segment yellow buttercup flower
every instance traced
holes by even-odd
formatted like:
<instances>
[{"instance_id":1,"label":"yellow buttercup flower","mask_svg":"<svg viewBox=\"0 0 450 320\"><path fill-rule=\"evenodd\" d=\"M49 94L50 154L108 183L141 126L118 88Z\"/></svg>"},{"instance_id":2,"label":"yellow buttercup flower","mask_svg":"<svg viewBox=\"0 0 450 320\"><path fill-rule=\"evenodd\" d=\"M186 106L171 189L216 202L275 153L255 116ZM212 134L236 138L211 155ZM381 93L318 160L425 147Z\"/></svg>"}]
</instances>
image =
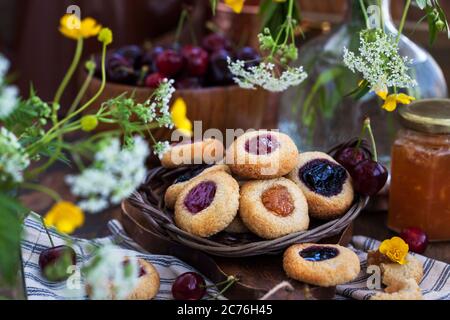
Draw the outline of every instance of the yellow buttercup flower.
<instances>
[{"instance_id":1,"label":"yellow buttercup flower","mask_svg":"<svg viewBox=\"0 0 450 320\"><path fill-rule=\"evenodd\" d=\"M414 102L415 98L411 96L407 95L403 93L397 94L390 94L389 96L387 91L379 91L377 92L376 92L379 97L385 101L385 102L382 107L384 109L390 112L394 111L397 107L397 103L404 104L410 104L413 100Z\"/></svg>"},{"instance_id":2,"label":"yellow buttercup flower","mask_svg":"<svg viewBox=\"0 0 450 320\"><path fill-rule=\"evenodd\" d=\"M75 15L67 14L61 18L60 22L60 26L59 31L65 36L71 39L77 40L81 38L89 38L98 35L101 29L101 25L99 25L95 19L89 17L81 20Z\"/></svg>"},{"instance_id":3,"label":"yellow buttercup flower","mask_svg":"<svg viewBox=\"0 0 450 320\"><path fill-rule=\"evenodd\" d=\"M177 98L173 105L171 109L171 115L173 123L177 130L178 130L182 133L187 136L192 136L192 123L187 117L187 106L183 98Z\"/></svg>"},{"instance_id":4,"label":"yellow buttercup flower","mask_svg":"<svg viewBox=\"0 0 450 320\"><path fill-rule=\"evenodd\" d=\"M408 254L409 248L408 244L400 237L393 237L390 239L384 240L381 244L379 248L380 253L385 255L392 261L402 265L406 263L406 258Z\"/></svg>"},{"instance_id":5,"label":"yellow buttercup flower","mask_svg":"<svg viewBox=\"0 0 450 320\"><path fill-rule=\"evenodd\" d=\"M234 12L240 14L242 10L244 5L245 0L225 0L225 4L233 10Z\"/></svg>"},{"instance_id":6,"label":"yellow buttercup flower","mask_svg":"<svg viewBox=\"0 0 450 320\"><path fill-rule=\"evenodd\" d=\"M48 226L55 227L59 232L69 234L73 233L77 228L83 225L84 221L84 213L79 207L74 204L70 202L65 201L61 201L57 203L49 210L44 219L45 224Z\"/></svg>"}]
</instances>

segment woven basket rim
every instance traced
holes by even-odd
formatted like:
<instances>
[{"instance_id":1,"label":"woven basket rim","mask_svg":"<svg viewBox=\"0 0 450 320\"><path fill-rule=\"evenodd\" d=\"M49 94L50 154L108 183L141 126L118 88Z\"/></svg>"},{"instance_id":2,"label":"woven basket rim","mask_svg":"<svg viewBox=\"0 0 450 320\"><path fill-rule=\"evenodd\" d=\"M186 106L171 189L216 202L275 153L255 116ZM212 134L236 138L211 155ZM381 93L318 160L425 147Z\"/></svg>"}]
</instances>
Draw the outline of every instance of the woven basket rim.
<instances>
[{"instance_id":1,"label":"woven basket rim","mask_svg":"<svg viewBox=\"0 0 450 320\"><path fill-rule=\"evenodd\" d=\"M369 197L356 195L354 202L347 212L339 218L330 221L326 221L319 225L308 230L289 234L282 237L270 240L263 239L242 243L238 243L231 245L214 239L198 237L177 227L171 217L173 213L164 206L164 193L166 189L180 173L193 167L188 166L174 169L168 169L161 167L157 167L149 171L144 184L127 199L130 205L138 209L150 227L152 233L159 237L173 241L179 244L217 256L228 257L239 257L278 253L294 243L317 242L323 239L336 235L346 228L355 219L368 203ZM355 145L357 140L353 139L332 149L328 153L332 155L342 147Z\"/></svg>"}]
</instances>

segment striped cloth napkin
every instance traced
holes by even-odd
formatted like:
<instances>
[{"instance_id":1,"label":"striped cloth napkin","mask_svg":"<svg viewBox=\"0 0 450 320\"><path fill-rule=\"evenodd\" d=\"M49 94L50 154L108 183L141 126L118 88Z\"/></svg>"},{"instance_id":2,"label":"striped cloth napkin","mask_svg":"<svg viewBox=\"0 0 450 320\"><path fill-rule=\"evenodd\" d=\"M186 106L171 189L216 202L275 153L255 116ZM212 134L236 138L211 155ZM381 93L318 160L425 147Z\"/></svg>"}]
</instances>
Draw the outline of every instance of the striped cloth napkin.
<instances>
[{"instance_id":1,"label":"striped cloth napkin","mask_svg":"<svg viewBox=\"0 0 450 320\"><path fill-rule=\"evenodd\" d=\"M92 256L92 248L111 243L120 246L123 250L127 250L126 254L144 259L152 263L159 272L161 280L161 287L156 299L165 300L173 299L171 292L171 286L176 277L185 272L196 270L175 257L149 254L131 239L127 235L118 221L112 220L107 224L112 235L105 238L90 240L72 238L72 245L76 252L78 263L89 260ZM39 253L51 246L40 220L36 214L32 214L25 220L25 235L22 244L22 254L26 292L29 300L64 300L77 298L88 299L84 296L67 289L66 282L53 283L46 280L41 276L38 264ZM367 299L376 292L368 289L366 283L368 276L365 272L367 266L366 257L367 250L379 248L379 241L360 236L355 236L350 246L359 256L361 263L361 274L353 282L337 287L336 299ZM424 264L424 276L420 285L425 299L450 299L450 265L419 255L415 255ZM64 237L52 230L50 232L56 246L65 243ZM210 288L209 293L213 295L218 293ZM207 279L207 285L212 284Z\"/></svg>"}]
</instances>

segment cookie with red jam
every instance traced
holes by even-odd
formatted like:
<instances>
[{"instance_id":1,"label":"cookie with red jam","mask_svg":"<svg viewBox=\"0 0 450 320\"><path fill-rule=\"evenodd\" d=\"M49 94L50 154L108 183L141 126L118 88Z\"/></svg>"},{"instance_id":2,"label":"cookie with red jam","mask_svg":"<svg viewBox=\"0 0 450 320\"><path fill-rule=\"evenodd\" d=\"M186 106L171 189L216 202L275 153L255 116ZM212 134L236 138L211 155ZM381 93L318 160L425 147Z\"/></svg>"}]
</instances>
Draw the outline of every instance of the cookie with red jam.
<instances>
[{"instance_id":1,"label":"cookie with red jam","mask_svg":"<svg viewBox=\"0 0 450 320\"><path fill-rule=\"evenodd\" d=\"M303 192L308 202L310 216L318 219L329 220L337 218L345 214L353 203L354 196L354 192L350 176L344 167L337 163L333 158L326 154L321 152L306 152L298 155L297 164L293 170L289 173L288 178L297 184Z\"/></svg>"},{"instance_id":2,"label":"cookie with red jam","mask_svg":"<svg viewBox=\"0 0 450 320\"><path fill-rule=\"evenodd\" d=\"M279 179L252 181L245 183L241 188L240 213L241 218L244 223L252 232L265 239L274 239L296 232L307 230L309 223L308 208L306 199L298 186L291 181L285 178L277 178Z\"/></svg>"},{"instance_id":3,"label":"cookie with red jam","mask_svg":"<svg viewBox=\"0 0 450 320\"><path fill-rule=\"evenodd\" d=\"M358 256L351 250L340 245L322 244L316 244L306 243L293 245L286 250L283 257L283 267L286 273L289 277L302 282L323 287L329 287L347 283L355 279L358 275L360 271L360 264Z\"/></svg>"},{"instance_id":4,"label":"cookie with red jam","mask_svg":"<svg viewBox=\"0 0 450 320\"><path fill-rule=\"evenodd\" d=\"M174 219L177 226L185 231L200 237L209 237L223 230L233 221L237 214L239 207L239 186L236 180L224 171L215 171L203 175L193 179L179 195L176 202Z\"/></svg>"},{"instance_id":5,"label":"cookie with red jam","mask_svg":"<svg viewBox=\"0 0 450 320\"><path fill-rule=\"evenodd\" d=\"M186 143L181 143L171 146L168 151L163 154L161 161L162 166L166 168L174 168L187 165L203 164L204 163L210 164L218 162L223 159L224 153L224 147L222 142L216 139L209 138L199 141L194 141Z\"/></svg>"},{"instance_id":6,"label":"cookie with red jam","mask_svg":"<svg viewBox=\"0 0 450 320\"><path fill-rule=\"evenodd\" d=\"M229 173L231 172L228 166L223 164L218 164L216 165L204 165L188 171L177 178L171 186L166 190L164 198L165 204L167 208L173 209L175 205L176 200L178 196L181 192L187 185L190 181L196 177L206 174L210 172L219 171L223 171Z\"/></svg>"},{"instance_id":7,"label":"cookie with red jam","mask_svg":"<svg viewBox=\"0 0 450 320\"><path fill-rule=\"evenodd\" d=\"M233 173L242 178L253 179L271 179L281 177L289 173L295 166L298 153L298 149L290 137L285 134L274 131L260 130L243 134L234 141L226 151L226 162L230 167Z\"/></svg>"},{"instance_id":8,"label":"cookie with red jam","mask_svg":"<svg viewBox=\"0 0 450 320\"><path fill-rule=\"evenodd\" d=\"M129 300L148 300L152 299L156 296L159 291L160 285L160 278L159 274L156 269L151 263L147 261L142 259L137 259L140 267L139 274L139 279L137 285L127 298Z\"/></svg>"}]
</instances>

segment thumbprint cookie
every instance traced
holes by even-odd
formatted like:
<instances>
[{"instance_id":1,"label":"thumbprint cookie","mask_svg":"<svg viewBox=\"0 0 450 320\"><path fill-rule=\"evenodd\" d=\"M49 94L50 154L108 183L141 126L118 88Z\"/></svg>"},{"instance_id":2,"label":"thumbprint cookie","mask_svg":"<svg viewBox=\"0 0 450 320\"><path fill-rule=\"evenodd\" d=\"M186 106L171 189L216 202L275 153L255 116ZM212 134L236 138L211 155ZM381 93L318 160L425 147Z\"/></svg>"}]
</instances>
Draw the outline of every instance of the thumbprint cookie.
<instances>
[{"instance_id":1,"label":"thumbprint cookie","mask_svg":"<svg viewBox=\"0 0 450 320\"><path fill-rule=\"evenodd\" d=\"M298 155L298 162L295 168L287 177L295 182L302 190L307 200L311 217L326 220L334 219L346 213L355 198L350 176L343 166L337 163L333 158L326 154L321 152L306 152Z\"/></svg>"},{"instance_id":2,"label":"thumbprint cookie","mask_svg":"<svg viewBox=\"0 0 450 320\"><path fill-rule=\"evenodd\" d=\"M283 178L277 178L279 179L252 181L244 184L241 189L240 215L244 223L252 232L265 239L273 239L295 232L307 230L309 223L308 209L307 202L302 192L298 186L290 180Z\"/></svg>"},{"instance_id":3,"label":"thumbprint cookie","mask_svg":"<svg viewBox=\"0 0 450 320\"><path fill-rule=\"evenodd\" d=\"M229 173L231 172L228 166L223 164L219 164L215 165L205 165L198 168L193 169L179 176L170 187L166 190L164 198L165 204L167 208L173 209L177 198L180 193L193 178L197 177L210 172L219 171L223 171Z\"/></svg>"},{"instance_id":4,"label":"thumbprint cookie","mask_svg":"<svg viewBox=\"0 0 450 320\"><path fill-rule=\"evenodd\" d=\"M233 173L241 177L251 179L270 179L284 176L290 172L295 166L298 153L298 149L290 137L282 133L263 130L243 134L234 141L227 150L226 155L226 162L230 167Z\"/></svg>"},{"instance_id":5,"label":"thumbprint cookie","mask_svg":"<svg viewBox=\"0 0 450 320\"><path fill-rule=\"evenodd\" d=\"M330 287L346 283L355 279L358 275L360 271L360 264L358 256L351 250L339 245L321 244L308 244L306 243L293 245L286 250L283 257L283 267L286 273L289 277L302 282L323 287Z\"/></svg>"},{"instance_id":6,"label":"thumbprint cookie","mask_svg":"<svg viewBox=\"0 0 450 320\"><path fill-rule=\"evenodd\" d=\"M161 161L162 166L166 168L175 168L180 166L198 164L206 163L208 164L215 163L223 159L224 151L224 147L222 142L216 139L209 138L201 141L196 141L185 143L181 143L171 146L168 151L163 154Z\"/></svg>"},{"instance_id":7,"label":"thumbprint cookie","mask_svg":"<svg viewBox=\"0 0 450 320\"><path fill-rule=\"evenodd\" d=\"M209 237L223 230L233 221L237 214L239 207L239 185L235 179L225 172L221 171L214 171L195 178L186 186L177 198L175 206L175 222L178 227L187 232L202 237Z\"/></svg>"},{"instance_id":8,"label":"thumbprint cookie","mask_svg":"<svg viewBox=\"0 0 450 320\"><path fill-rule=\"evenodd\" d=\"M156 296L159 291L160 285L160 278L159 274L153 264L142 259L138 259L139 267L139 279L137 285L127 298L129 300L148 300L152 299Z\"/></svg>"}]
</instances>

